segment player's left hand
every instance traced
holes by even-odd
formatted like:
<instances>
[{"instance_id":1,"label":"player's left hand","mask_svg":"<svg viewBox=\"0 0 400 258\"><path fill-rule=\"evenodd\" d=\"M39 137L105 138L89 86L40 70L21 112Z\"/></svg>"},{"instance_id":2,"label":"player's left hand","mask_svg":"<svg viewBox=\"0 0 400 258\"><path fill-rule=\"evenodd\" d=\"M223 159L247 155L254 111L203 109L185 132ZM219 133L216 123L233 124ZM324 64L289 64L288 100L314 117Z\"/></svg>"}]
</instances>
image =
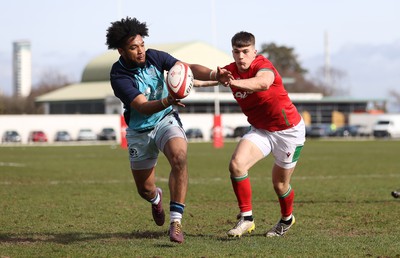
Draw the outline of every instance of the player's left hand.
<instances>
[{"instance_id":1,"label":"player's left hand","mask_svg":"<svg viewBox=\"0 0 400 258\"><path fill-rule=\"evenodd\" d=\"M225 69L218 67L217 68L217 79L219 83L226 87L230 86L229 85L229 82L234 79L234 78L231 73L231 72Z\"/></svg>"},{"instance_id":2,"label":"player's left hand","mask_svg":"<svg viewBox=\"0 0 400 258\"><path fill-rule=\"evenodd\" d=\"M170 95L168 95L167 100L170 105L176 105L181 107L185 107L185 104L182 103L180 99L176 99Z\"/></svg>"}]
</instances>

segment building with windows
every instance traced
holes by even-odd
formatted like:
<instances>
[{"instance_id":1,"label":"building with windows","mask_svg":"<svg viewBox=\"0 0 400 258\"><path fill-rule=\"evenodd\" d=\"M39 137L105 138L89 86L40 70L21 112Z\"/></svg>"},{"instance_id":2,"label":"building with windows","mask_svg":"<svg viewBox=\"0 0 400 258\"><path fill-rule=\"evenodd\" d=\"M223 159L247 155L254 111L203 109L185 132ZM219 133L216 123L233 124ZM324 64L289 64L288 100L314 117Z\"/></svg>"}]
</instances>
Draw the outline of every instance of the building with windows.
<instances>
[{"instance_id":1,"label":"building with windows","mask_svg":"<svg viewBox=\"0 0 400 258\"><path fill-rule=\"evenodd\" d=\"M109 80L109 74L112 64L118 60L119 56L118 51L108 51L90 61L83 71L81 82L67 86L41 96L36 99L37 103L44 105L45 114L121 114L123 110L120 101L114 95ZM372 109L385 108L386 101L379 99L362 99L325 97L317 93L289 93L290 97L303 116L307 124L335 123L339 126L346 123L350 113L357 112L367 112ZM179 108L180 114L213 114L215 110L215 103L219 101L220 113L232 115L241 113L240 109L229 90L219 86L220 92L214 92L212 88L196 88L184 101L186 108ZM218 66L225 65L233 61L231 56L205 43L195 42L155 45L151 45L147 47L166 51L182 61L201 64L214 69ZM290 78L283 78L285 84L294 83Z\"/></svg>"},{"instance_id":2,"label":"building with windows","mask_svg":"<svg viewBox=\"0 0 400 258\"><path fill-rule=\"evenodd\" d=\"M31 45L29 41L24 40L20 41L13 42L13 92L14 96L25 97L29 95L31 91L32 83L32 72L31 49Z\"/></svg>"}]
</instances>

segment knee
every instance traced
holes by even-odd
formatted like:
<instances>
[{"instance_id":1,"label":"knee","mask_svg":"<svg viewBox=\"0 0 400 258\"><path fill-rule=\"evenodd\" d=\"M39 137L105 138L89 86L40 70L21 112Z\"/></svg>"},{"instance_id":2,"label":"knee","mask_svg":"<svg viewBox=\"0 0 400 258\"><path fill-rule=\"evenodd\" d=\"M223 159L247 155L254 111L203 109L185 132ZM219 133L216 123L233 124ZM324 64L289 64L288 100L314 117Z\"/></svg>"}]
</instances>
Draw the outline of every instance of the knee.
<instances>
[{"instance_id":1,"label":"knee","mask_svg":"<svg viewBox=\"0 0 400 258\"><path fill-rule=\"evenodd\" d=\"M247 172L246 168L245 168L243 163L236 157L232 157L232 158L229 164L229 169L231 176L235 177L240 176L241 176L247 173Z\"/></svg>"},{"instance_id":2,"label":"knee","mask_svg":"<svg viewBox=\"0 0 400 258\"><path fill-rule=\"evenodd\" d=\"M283 186L283 184L279 182L277 183L273 183L273 187L275 192L278 193L282 192Z\"/></svg>"},{"instance_id":3,"label":"knee","mask_svg":"<svg viewBox=\"0 0 400 258\"><path fill-rule=\"evenodd\" d=\"M177 170L179 171L185 169L187 165L187 153L183 149L172 154L171 161L171 165L173 169L173 170Z\"/></svg>"},{"instance_id":4,"label":"knee","mask_svg":"<svg viewBox=\"0 0 400 258\"><path fill-rule=\"evenodd\" d=\"M289 187L289 183L279 182L273 182L273 186L274 190L276 193L276 194L281 195L287 192L287 191Z\"/></svg>"}]
</instances>

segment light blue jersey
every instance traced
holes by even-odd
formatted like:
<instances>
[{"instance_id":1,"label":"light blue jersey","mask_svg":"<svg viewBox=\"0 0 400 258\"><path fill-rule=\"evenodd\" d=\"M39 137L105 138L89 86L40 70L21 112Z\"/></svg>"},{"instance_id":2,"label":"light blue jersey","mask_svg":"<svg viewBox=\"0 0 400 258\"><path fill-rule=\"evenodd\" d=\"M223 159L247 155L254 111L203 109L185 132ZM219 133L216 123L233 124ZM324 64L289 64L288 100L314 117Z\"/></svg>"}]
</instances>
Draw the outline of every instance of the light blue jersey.
<instances>
[{"instance_id":1,"label":"light blue jersey","mask_svg":"<svg viewBox=\"0 0 400 258\"><path fill-rule=\"evenodd\" d=\"M164 73L165 70L169 70L178 60L164 52L150 49L146 51L146 63L144 67L136 67L131 69L127 68L122 57L113 65L110 76L111 76L111 84L115 94L124 104L125 111L124 114L125 120L129 128L138 132L153 129L164 116L172 111L172 107L171 106L159 112L149 115L142 114L130 107L130 103L140 94L143 94L147 100L160 100L168 96L167 86L165 82Z\"/></svg>"},{"instance_id":2,"label":"light blue jersey","mask_svg":"<svg viewBox=\"0 0 400 258\"><path fill-rule=\"evenodd\" d=\"M164 78L164 74L159 71L152 65L148 66L150 67L136 68L138 72L134 74L134 78L136 79L136 83L139 91L145 96L148 101L155 100L159 100L168 96L168 92L166 84ZM154 128L154 127L159 121L163 117L172 110L171 106L157 113L150 115L145 115L140 113L134 109L131 110L129 122L129 127L136 130L140 131Z\"/></svg>"}]
</instances>

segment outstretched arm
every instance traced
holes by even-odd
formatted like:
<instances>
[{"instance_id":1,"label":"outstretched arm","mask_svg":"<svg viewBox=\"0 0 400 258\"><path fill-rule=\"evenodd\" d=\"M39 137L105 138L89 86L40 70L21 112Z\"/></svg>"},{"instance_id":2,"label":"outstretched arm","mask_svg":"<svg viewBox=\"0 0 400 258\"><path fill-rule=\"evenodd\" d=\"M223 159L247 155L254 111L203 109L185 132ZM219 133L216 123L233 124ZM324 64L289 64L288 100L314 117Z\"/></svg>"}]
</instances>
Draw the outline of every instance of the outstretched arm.
<instances>
[{"instance_id":1,"label":"outstretched arm","mask_svg":"<svg viewBox=\"0 0 400 258\"><path fill-rule=\"evenodd\" d=\"M228 70L218 67L217 66L217 70L210 70L209 76L209 80L194 80L194 86L197 87L203 87L218 86L220 83L224 86L229 86L229 83L233 78L231 74Z\"/></svg>"},{"instance_id":2,"label":"outstretched arm","mask_svg":"<svg viewBox=\"0 0 400 258\"><path fill-rule=\"evenodd\" d=\"M251 78L239 80L236 80L232 78L228 83L229 86L232 87L247 91L256 92L261 91L268 90L271 85L273 84L274 80L275 77L273 72L269 70L261 70L257 72L256 76Z\"/></svg>"},{"instance_id":3,"label":"outstretched arm","mask_svg":"<svg viewBox=\"0 0 400 258\"><path fill-rule=\"evenodd\" d=\"M209 68L198 64L190 64L186 63L191 69L193 73L195 79L205 81L211 80L215 80L215 79L210 77L212 72L213 71Z\"/></svg>"},{"instance_id":4,"label":"outstretched arm","mask_svg":"<svg viewBox=\"0 0 400 258\"><path fill-rule=\"evenodd\" d=\"M195 79L194 80L194 87L205 87L218 86L218 81L203 81Z\"/></svg>"}]
</instances>

